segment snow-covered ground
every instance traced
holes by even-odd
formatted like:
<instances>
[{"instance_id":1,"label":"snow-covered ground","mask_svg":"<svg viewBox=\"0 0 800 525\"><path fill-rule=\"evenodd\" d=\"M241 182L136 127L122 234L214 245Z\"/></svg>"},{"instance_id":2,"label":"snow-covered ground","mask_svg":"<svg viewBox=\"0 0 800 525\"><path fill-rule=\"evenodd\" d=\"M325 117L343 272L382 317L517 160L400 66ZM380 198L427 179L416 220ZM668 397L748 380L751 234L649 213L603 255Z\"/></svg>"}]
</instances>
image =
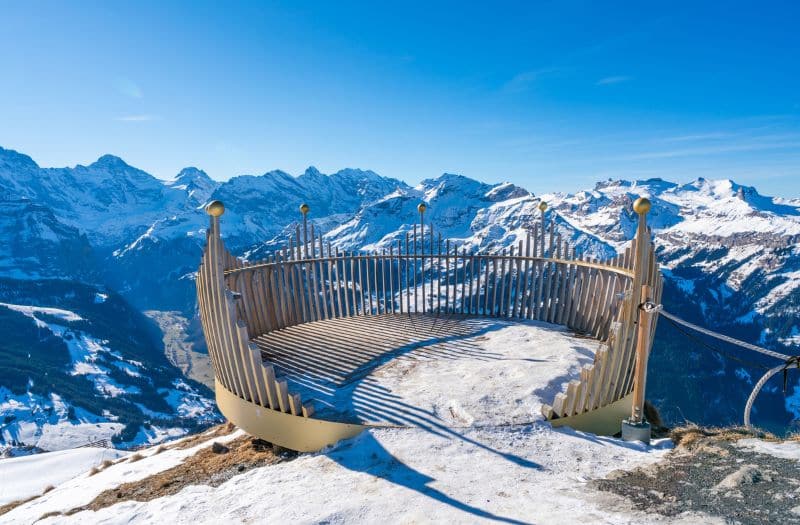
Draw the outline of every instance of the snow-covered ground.
<instances>
[{"instance_id":1,"label":"snow-covered ground","mask_svg":"<svg viewBox=\"0 0 800 525\"><path fill-rule=\"evenodd\" d=\"M615 497L589 488L587 482L617 469L629 469L657 461L672 447L669 441L658 441L651 447L565 429L553 430L539 415L539 405L550 400L554 390L562 388L591 357L592 342L537 324L509 326L484 334L472 343L482 346L486 357L435 359L409 355L378 368L368 377L395 406L405 406L418 427L373 429L319 453L301 455L293 460L245 472L216 487L190 485L177 494L145 502L125 501L107 508L45 519L39 523L217 523L221 522L298 523L419 523L423 522L470 523L492 520L511 523L641 523L653 520L622 505ZM188 450L146 451L141 462L116 464L93 476L79 476L0 518L28 524L49 512L64 511L90 503L102 490L170 468L213 440Z\"/></svg>"},{"instance_id":2,"label":"snow-covered ground","mask_svg":"<svg viewBox=\"0 0 800 525\"><path fill-rule=\"evenodd\" d=\"M45 450L61 450L79 446L105 439L109 440L123 429L124 425L113 421L109 418L96 415L79 407L71 407L58 394L50 394L49 398L28 392L17 395L4 387L0 387L0 412L9 422L0 426L0 452L14 449L12 443L22 443ZM68 415L70 407L74 411L75 417L71 420Z\"/></svg>"},{"instance_id":3,"label":"snow-covered ground","mask_svg":"<svg viewBox=\"0 0 800 525\"><path fill-rule=\"evenodd\" d=\"M577 337L563 327L536 321L521 323L494 319L469 318L448 320L445 327L438 327L438 337L429 337L424 330L412 349L373 370L366 376L326 394L326 385L314 385L306 378L288 377L293 390L301 393L304 399L314 399L316 409L323 415L327 413L325 404L334 404L340 410L363 421L419 426L430 429L452 426L488 425L529 423L541 419L541 404L550 402L568 381L577 377L582 367L593 362L595 352L600 344L597 340Z\"/></svg>"},{"instance_id":4,"label":"snow-covered ground","mask_svg":"<svg viewBox=\"0 0 800 525\"><path fill-rule=\"evenodd\" d=\"M59 485L88 471L93 467L101 465L105 460L114 460L128 453L112 449L87 447L0 460L0 506L13 501L24 499L41 494L46 487Z\"/></svg>"},{"instance_id":5,"label":"snow-covered ground","mask_svg":"<svg viewBox=\"0 0 800 525\"><path fill-rule=\"evenodd\" d=\"M34 446L44 450L61 450L79 446L103 439L110 439L121 432L125 425L117 421L119 417L104 409L102 414L94 414L78 406L71 406L59 393L52 393L48 396L27 392L16 394L0 384L0 453L19 445ZM124 384L111 378L109 367L99 363L104 362L121 370L134 382L145 376L146 367L139 361L125 358L109 346L109 342L93 336L73 324L84 319L73 311L58 308L4 303L0 302L0 308L6 308L26 315L44 334L49 333L63 340L70 357L70 364L65 373L75 376L84 376L93 384L96 396L103 398L127 398L142 393L137 385ZM161 388L158 392L166 401L174 413L168 414L150 411L141 403L136 404L144 414L166 421L178 417L211 421L216 417L212 401L200 394L181 379L174 379L171 388ZM176 437L186 433L186 429L179 426L163 428L151 424L148 428L142 427L137 435L128 445L155 443L169 437Z\"/></svg>"}]
</instances>

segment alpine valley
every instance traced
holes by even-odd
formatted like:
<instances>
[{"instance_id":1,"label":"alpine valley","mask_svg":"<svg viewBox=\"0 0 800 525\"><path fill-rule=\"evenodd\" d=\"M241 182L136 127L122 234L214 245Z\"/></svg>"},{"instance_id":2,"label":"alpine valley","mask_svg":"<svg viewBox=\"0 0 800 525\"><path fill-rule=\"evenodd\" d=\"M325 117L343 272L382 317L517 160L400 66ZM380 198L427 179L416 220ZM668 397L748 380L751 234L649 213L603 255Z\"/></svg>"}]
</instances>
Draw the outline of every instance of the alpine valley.
<instances>
[{"instance_id":1,"label":"alpine valley","mask_svg":"<svg viewBox=\"0 0 800 525\"><path fill-rule=\"evenodd\" d=\"M216 422L209 368L196 311L194 280L208 221L202 205L215 198L225 203L222 231L227 246L234 254L257 260L281 244L301 218L297 206L307 202L314 227L339 249L388 248L418 222L417 202L427 202L426 219L446 237L472 248L511 248L540 220L539 201L546 201L559 233L587 257L608 258L624 248L635 233L635 217L630 204L642 194L654 202L649 218L665 278L664 308L690 321L788 354L796 354L800 333L800 201L767 196L729 180L698 180L681 184L658 179L639 181L608 180L580 193L538 195L510 183L488 184L449 173L414 186L367 171L348 168L326 176L313 167L296 177L280 171L234 177L220 184L198 168L185 168L171 181L162 181L108 154L87 166L43 169L25 154L0 148L0 349L0 449L7 454L67 448L106 438L124 446L156 442ZM666 421L720 425L740 422L745 399L768 362L755 355L680 331L661 320L650 362L648 394ZM785 395L778 380L768 384L753 411L756 424L783 434L800 420L800 386L791 374Z\"/></svg>"}]
</instances>

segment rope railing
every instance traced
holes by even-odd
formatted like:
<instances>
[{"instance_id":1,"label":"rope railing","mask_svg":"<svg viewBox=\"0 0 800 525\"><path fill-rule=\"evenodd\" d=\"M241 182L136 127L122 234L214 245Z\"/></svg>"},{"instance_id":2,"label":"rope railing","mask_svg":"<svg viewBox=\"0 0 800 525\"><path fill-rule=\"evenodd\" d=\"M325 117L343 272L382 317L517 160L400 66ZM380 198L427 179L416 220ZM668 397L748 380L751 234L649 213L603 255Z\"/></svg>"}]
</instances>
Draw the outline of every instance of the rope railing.
<instances>
[{"instance_id":1,"label":"rope railing","mask_svg":"<svg viewBox=\"0 0 800 525\"><path fill-rule=\"evenodd\" d=\"M791 356L755 345L711 330L692 323L666 311L661 304L649 301L642 305L642 309L648 312L657 314L672 322L721 341L772 357L781 360L782 364L768 369L755 385L745 405L743 417L745 427L752 429L751 418L751 411L756 398L767 381L780 372L784 373L791 368L800 368L800 356Z\"/></svg>"}]
</instances>

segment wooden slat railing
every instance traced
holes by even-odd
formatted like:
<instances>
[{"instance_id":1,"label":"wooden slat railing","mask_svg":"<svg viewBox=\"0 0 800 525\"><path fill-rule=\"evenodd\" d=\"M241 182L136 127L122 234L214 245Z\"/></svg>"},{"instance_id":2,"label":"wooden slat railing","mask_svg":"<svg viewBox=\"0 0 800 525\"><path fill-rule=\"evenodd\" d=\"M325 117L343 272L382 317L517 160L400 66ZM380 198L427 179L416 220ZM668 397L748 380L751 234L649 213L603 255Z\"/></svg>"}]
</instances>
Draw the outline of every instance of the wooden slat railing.
<instances>
[{"instance_id":1,"label":"wooden slat railing","mask_svg":"<svg viewBox=\"0 0 800 525\"><path fill-rule=\"evenodd\" d=\"M612 403L632 392L638 308L642 285L649 285L657 303L663 284L647 229L642 243L637 239L621 254L604 262L577 256L574 247L556 232L553 213L548 226L545 215L516 246L493 252L480 252L452 240L445 240L425 221L422 207L419 224L394 245L381 251L341 252L303 219L303 227L297 226L287 245L262 261L246 262L229 255L219 235L219 217L212 214L207 246L197 279L201 315L216 375L230 391L261 406L294 414L310 415L314 409L287 391L286 383L276 379L273 368L262 363L260 353L251 340L264 334L303 323L350 316L420 313L439 315L485 316L516 320L534 320L557 324L601 341L593 364L584 366L577 378L542 411L550 419L580 414Z\"/></svg>"}]
</instances>

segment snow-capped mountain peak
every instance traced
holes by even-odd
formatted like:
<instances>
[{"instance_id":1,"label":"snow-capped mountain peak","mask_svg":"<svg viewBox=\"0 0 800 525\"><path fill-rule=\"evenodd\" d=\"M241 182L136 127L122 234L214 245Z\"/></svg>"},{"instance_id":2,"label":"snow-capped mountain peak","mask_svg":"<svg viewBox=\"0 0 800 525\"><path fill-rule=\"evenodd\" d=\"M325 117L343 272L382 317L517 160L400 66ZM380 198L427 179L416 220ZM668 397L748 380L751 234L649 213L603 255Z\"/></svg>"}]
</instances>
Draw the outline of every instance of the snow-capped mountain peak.
<instances>
[{"instance_id":1,"label":"snow-capped mountain peak","mask_svg":"<svg viewBox=\"0 0 800 525\"><path fill-rule=\"evenodd\" d=\"M206 172L195 167L188 167L181 170L173 180L165 182L166 186L185 192L187 201L193 206L197 206L207 201L219 184L210 177Z\"/></svg>"},{"instance_id":2,"label":"snow-capped mountain peak","mask_svg":"<svg viewBox=\"0 0 800 525\"><path fill-rule=\"evenodd\" d=\"M84 268L100 268L104 282L123 293L139 308L194 312L193 279L208 223L202 204L213 198L225 202L222 233L231 252L256 259L269 255L301 221L300 203L310 204L309 221L332 245L345 250L396 248L420 221L417 204L426 202L425 223L433 225L435 234L457 241L460 248L483 250L514 247L541 223L540 200L548 202L546 216L562 239L570 240L580 254L604 259L626 248L634 235L638 218L631 207L637 197L648 196L654 205L646 218L657 244L659 262L667 273L665 297L680 301L676 312L720 329L751 330L741 338L777 345L796 340L800 299L800 200L773 198L730 180L697 180L679 184L662 179L606 180L575 194L536 194L510 183L489 184L452 173L424 180L414 187L368 170L344 169L327 175L312 167L296 177L277 169L259 176L243 175L218 184L197 168L186 168L173 181L163 182L115 157L103 157L92 165L58 169L40 168L29 157L10 150L0 150L0 198L13 199L21 216L0 223L0 231L10 238L5 244L8 257L0 262L0 277L39 279L43 272L65 278L84 279ZM87 262L77 269L60 263L61 249L74 259ZM55 273L57 265L69 271Z\"/></svg>"},{"instance_id":3,"label":"snow-capped mountain peak","mask_svg":"<svg viewBox=\"0 0 800 525\"><path fill-rule=\"evenodd\" d=\"M5 149L0 146L0 170L19 169L39 169L38 165L30 156L23 154L11 149Z\"/></svg>"},{"instance_id":4,"label":"snow-capped mountain peak","mask_svg":"<svg viewBox=\"0 0 800 525\"><path fill-rule=\"evenodd\" d=\"M111 170L117 170L119 171L133 168L124 161L124 160L117 156L109 154L105 154L100 157L94 162L87 167L92 168Z\"/></svg>"}]
</instances>

